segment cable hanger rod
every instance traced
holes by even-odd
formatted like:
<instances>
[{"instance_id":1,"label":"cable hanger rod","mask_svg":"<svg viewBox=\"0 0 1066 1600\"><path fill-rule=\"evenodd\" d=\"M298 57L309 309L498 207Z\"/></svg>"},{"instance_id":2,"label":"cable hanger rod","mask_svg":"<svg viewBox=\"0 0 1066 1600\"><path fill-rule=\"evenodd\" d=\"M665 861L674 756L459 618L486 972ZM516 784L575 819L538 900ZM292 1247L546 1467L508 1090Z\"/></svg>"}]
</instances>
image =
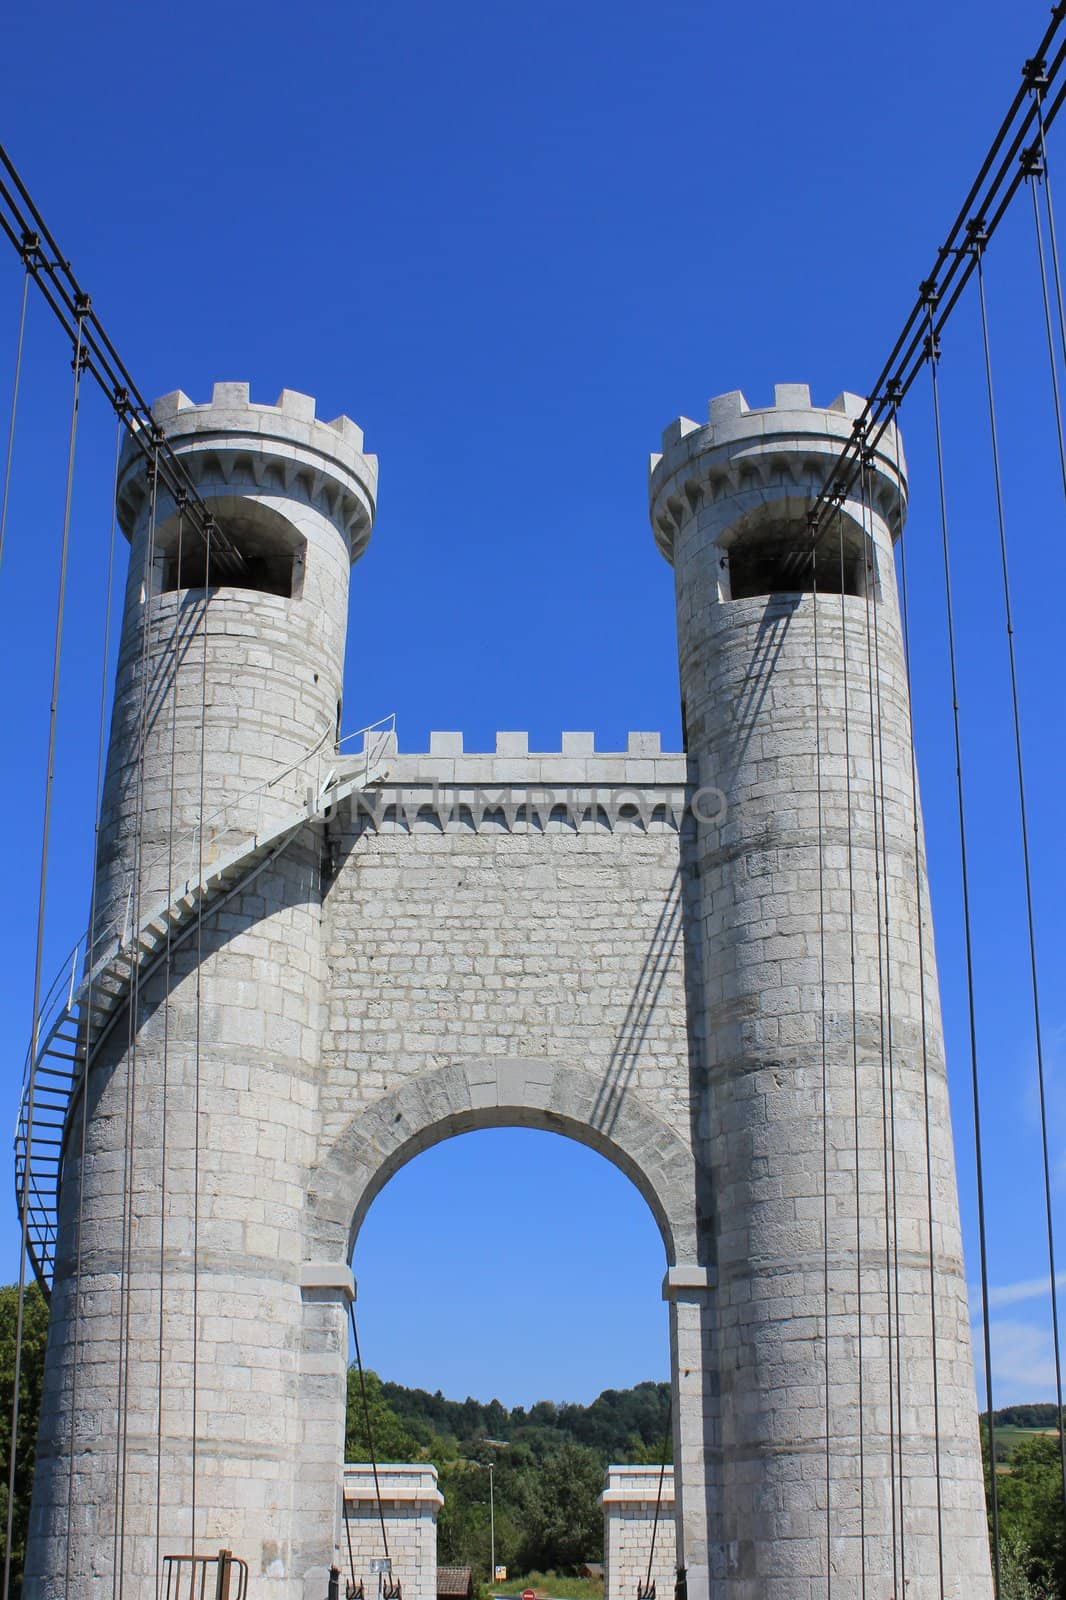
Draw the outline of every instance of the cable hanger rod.
<instances>
[{"instance_id":1,"label":"cable hanger rod","mask_svg":"<svg viewBox=\"0 0 1066 1600\"><path fill-rule=\"evenodd\" d=\"M205 544L210 530L213 537L213 554L232 570L242 570L245 564L240 551L226 536L199 493L187 469L152 416L151 409L93 309L91 298L82 288L4 146L0 142L0 225L73 345L80 344L84 368L94 377L160 484L185 511L189 521Z\"/></svg>"}]
</instances>

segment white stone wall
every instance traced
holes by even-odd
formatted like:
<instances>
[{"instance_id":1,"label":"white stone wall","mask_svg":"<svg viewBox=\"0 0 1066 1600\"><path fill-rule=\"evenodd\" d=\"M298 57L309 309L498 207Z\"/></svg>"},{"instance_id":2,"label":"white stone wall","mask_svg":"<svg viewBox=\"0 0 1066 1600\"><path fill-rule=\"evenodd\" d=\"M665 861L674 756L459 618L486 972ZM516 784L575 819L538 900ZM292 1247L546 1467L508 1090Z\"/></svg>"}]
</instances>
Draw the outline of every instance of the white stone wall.
<instances>
[{"instance_id":1,"label":"white stone wall","mask_svg":"<svg viewBox=\"0 0 1066 1600\"><path fill-rule=\"evenodd\" d=\"M686 1020L685 947L688 908L679 842L686 822L687 764L682 755L661 753L657 734L631 734L626 752L595 752L590 735L564 734L557 752L529 752L525 734L498 734L495 752L464 751L458 735L433 735L429 754L392 756L385 786L342 807L329 832L335 876L324 897L329 1019L322 1043L321 1162L312 1184L312 1249L322 1260L344 1257L374 1196L400 1165L445 1136L491 1124L532 1126L570 1134L609 1155L643 1191L663 1233L673 1348L699 1346L711 1274L699 1255L710 1227L710 1183L691 1142L702 1090L692 1080ZM702 1552L707 1539L703 1463L708 1365L703 1358L674 1363L676 1427L687 1465L680 1475L686 1544Z\"/></svg>"},{"instance_id":2,"label":"white stone wall","mask_svg":"<svg viewBox=\"0 0 1066 1600\"><path fill-rule=\"evenodd\" d=\"M346 1519L335 1560L344 1578L349 1578L354 1565L356 1582L363 1581L366 1600L376 1600L381 1592L379 1576L371 1570L371 1562L383 1558L382 1519L388 1543L392 1582L401 1585L402 1600L436 1600L436 1516L444 1500L437 1486L437 1469L428 1463L378 1464L376 1489L372 1464L347 1464L344 1468L343 1483L344 1511ZM376 1491L381 1490L380 1514Z\"/></svg>"},{"instance_id":3,"label":"white stone wall","mask_svg":"<svg viewBox=\"0 0 1066 1600\"><path fill-rule=\"evenodd\" d=\"M676 1542L673 1468L612 1466L608 1468L602 1500L604 1514L605 1600L637 1600L638 1586L647 1586L650 1571L657 1600L673 1600L676 1576Z\"/></svg>"},{"instance_id":4,"label":"white stone wall","mask_svg":"<svg viewBox=\"0 0 1066 1600\"><path fill-rule=\"evenodd\" d=\"M330 1000L323 1049L322 1135L327 1148L350 1125L357 1102L367 1103L438 1066L443 1058L537 1057L582 1064L601 1088L600 1128L606 1132L627 1092L642 1096L670 1126L685 1128L689 1082L684 1058L683 916L677 839L685 801L685 758L677 756L468 755L455 757L396 755L386 787L369 798L380 820L354 801L332 835L339 873L325 897ZM597 803L624 794L647 801L646 819ZM526 790L541 792L540 815L514 815Z\"/></svg>"}]
</instances>

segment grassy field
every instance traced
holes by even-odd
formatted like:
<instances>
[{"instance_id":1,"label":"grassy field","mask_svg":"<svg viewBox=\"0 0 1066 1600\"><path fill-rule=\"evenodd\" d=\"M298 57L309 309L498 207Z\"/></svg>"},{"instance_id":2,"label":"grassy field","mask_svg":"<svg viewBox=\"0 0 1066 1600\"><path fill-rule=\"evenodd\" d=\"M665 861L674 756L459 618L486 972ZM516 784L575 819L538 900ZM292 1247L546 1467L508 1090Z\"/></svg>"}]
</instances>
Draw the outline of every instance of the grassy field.
<instances>
[{"instance_id":1,"label":"grassy field","mask_svg":"<svg viewBox=\"0 0 1066 1600\"><path fill-rule=\"evenodd\" d=\"M995 1433L997 1452L997 1473L1010 1472L1010 1459L1015 1448L1024 1441L1041 1435L1056 1437L1058 1431L1054 1428L1025 1428L1008 1424L996 1425Z\"/></svg>"},{"instance_id":2,"label":"grassy field","mask_svg":"<svg viewBox=\"0 0 1066 1600\"><path fill-rule=\"evenodd\" d=\"M510 1578L504 1582L492 1585L483 1585L481 1591L483 1600L492 1595L507 1596L519 1596L526 1588L534 1590L538 1597L548 1597L552 1600L603 1600L603 1584L601 1580L562 1576L551 1573L534 1572L523 1577Z\"/></svg>"}]
</instances>

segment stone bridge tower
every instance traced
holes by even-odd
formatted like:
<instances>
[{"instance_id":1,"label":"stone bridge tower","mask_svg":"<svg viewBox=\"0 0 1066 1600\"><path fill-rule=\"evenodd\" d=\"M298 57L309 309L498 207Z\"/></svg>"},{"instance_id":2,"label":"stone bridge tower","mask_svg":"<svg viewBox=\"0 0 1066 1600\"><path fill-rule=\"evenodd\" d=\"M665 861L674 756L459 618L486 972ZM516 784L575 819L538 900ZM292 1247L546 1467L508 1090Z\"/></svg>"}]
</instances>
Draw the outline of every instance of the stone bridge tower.
<instances>
[{"instance_id":1,"label":"stone bridge tower","mask_svg":"<svg viewBox=\"0 0 1066 1600\"><path fill-rule=\"evenodd\" d=\"M938 1592L937 1475L946 1535L946 1594L988 1595L989 1565L966 1296L927 878L914 779L909 699L892 549L907 509L901 442L890 427L811 554L807 515L864 402L845 393L826 409L812 407L807 385L777 385L773 408L750 408L739 391L713 398L705 426L681 417L666 432L650 473L655 538L675 569L682 704L694 781L724 790L730 806L722 826L693 832L689 1025L702 1093L701 1148L714 1190L713 1260L716 1283L709 1344L714 1390L707 1426L711 1593L747 1600L831 1592L892 1594ZM931 1260L926 1155L933 1195ZM933 1364L932 1278L939 1360Z\"/></svg>"},{"instance_id":2,"label":"stone bridge tower","mask_svg":"<svg viewBox=\"0 0 1066 1600\"><path fill-rule=\"evenodd\" d=\"M341 1533L343 1416L351 1251L366 1210L391 1174L429 1144L472 1128L517 1124L552 1129L598 1148L634 1179L662 1234L674 1397L676 1538L690 1600L806 1600L887 1596L905 1559L912 1600L937 1592L935 1394L947 1588L954 1600L987 1600L988 1559L950 1129L892 552L906 497L898 441L889 433L814 564L806 559L806 512L860 405L848 395L822 410L796 385L755 411L736 393L713 401L708 424L674 423L652 468L652 524L675 573L687 752L662 753L657 734L631 733L626 751L599 752L590 734L564 732L558 751L530 752L525 734L500 732L494 752L466 752L461 734L435 733L423 754L374 740L355 758L337 746L349 568L371 531L377 472L353 423L316 420L313 400L286 391L277 406L251 405L244 385L219 385L207 406L170 395L155 415L244 559L242 570L208 573L163 501L152 533L142 468L127 456L119 502L132 553L98 864L98 897L109 931L79 1023L91 1064L66 1116L50 1336L26 1580L32 1600L110 1585L117 1562L126 1600L151 1600L164 1554L225 1544L250 1562L253 1600L320 1600ZM926 1199L927 1129L934 1201L932 1248ZM935 1290L939 1362L931 1363L931 1282Z\"/></svg>"}]
</instances>

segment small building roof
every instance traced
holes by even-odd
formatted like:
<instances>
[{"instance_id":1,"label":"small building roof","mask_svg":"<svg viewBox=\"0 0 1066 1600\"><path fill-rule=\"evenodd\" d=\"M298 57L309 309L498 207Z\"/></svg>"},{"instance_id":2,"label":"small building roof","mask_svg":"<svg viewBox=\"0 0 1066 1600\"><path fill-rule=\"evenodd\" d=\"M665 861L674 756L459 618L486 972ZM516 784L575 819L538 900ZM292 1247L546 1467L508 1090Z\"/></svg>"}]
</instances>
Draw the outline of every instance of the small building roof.
<instances>
[{"instance_id":1,"label":"small building roof","mask_svg":"<svg viewBox=\"0 0 1066 1600\"><path fill-rule=\"evenodd\" d=\"M437 1570L436 1593L438 1597L461 1597L469 1595L472 1590L472 1566L439 1566Z\"/></svg>"}]
</instances>

